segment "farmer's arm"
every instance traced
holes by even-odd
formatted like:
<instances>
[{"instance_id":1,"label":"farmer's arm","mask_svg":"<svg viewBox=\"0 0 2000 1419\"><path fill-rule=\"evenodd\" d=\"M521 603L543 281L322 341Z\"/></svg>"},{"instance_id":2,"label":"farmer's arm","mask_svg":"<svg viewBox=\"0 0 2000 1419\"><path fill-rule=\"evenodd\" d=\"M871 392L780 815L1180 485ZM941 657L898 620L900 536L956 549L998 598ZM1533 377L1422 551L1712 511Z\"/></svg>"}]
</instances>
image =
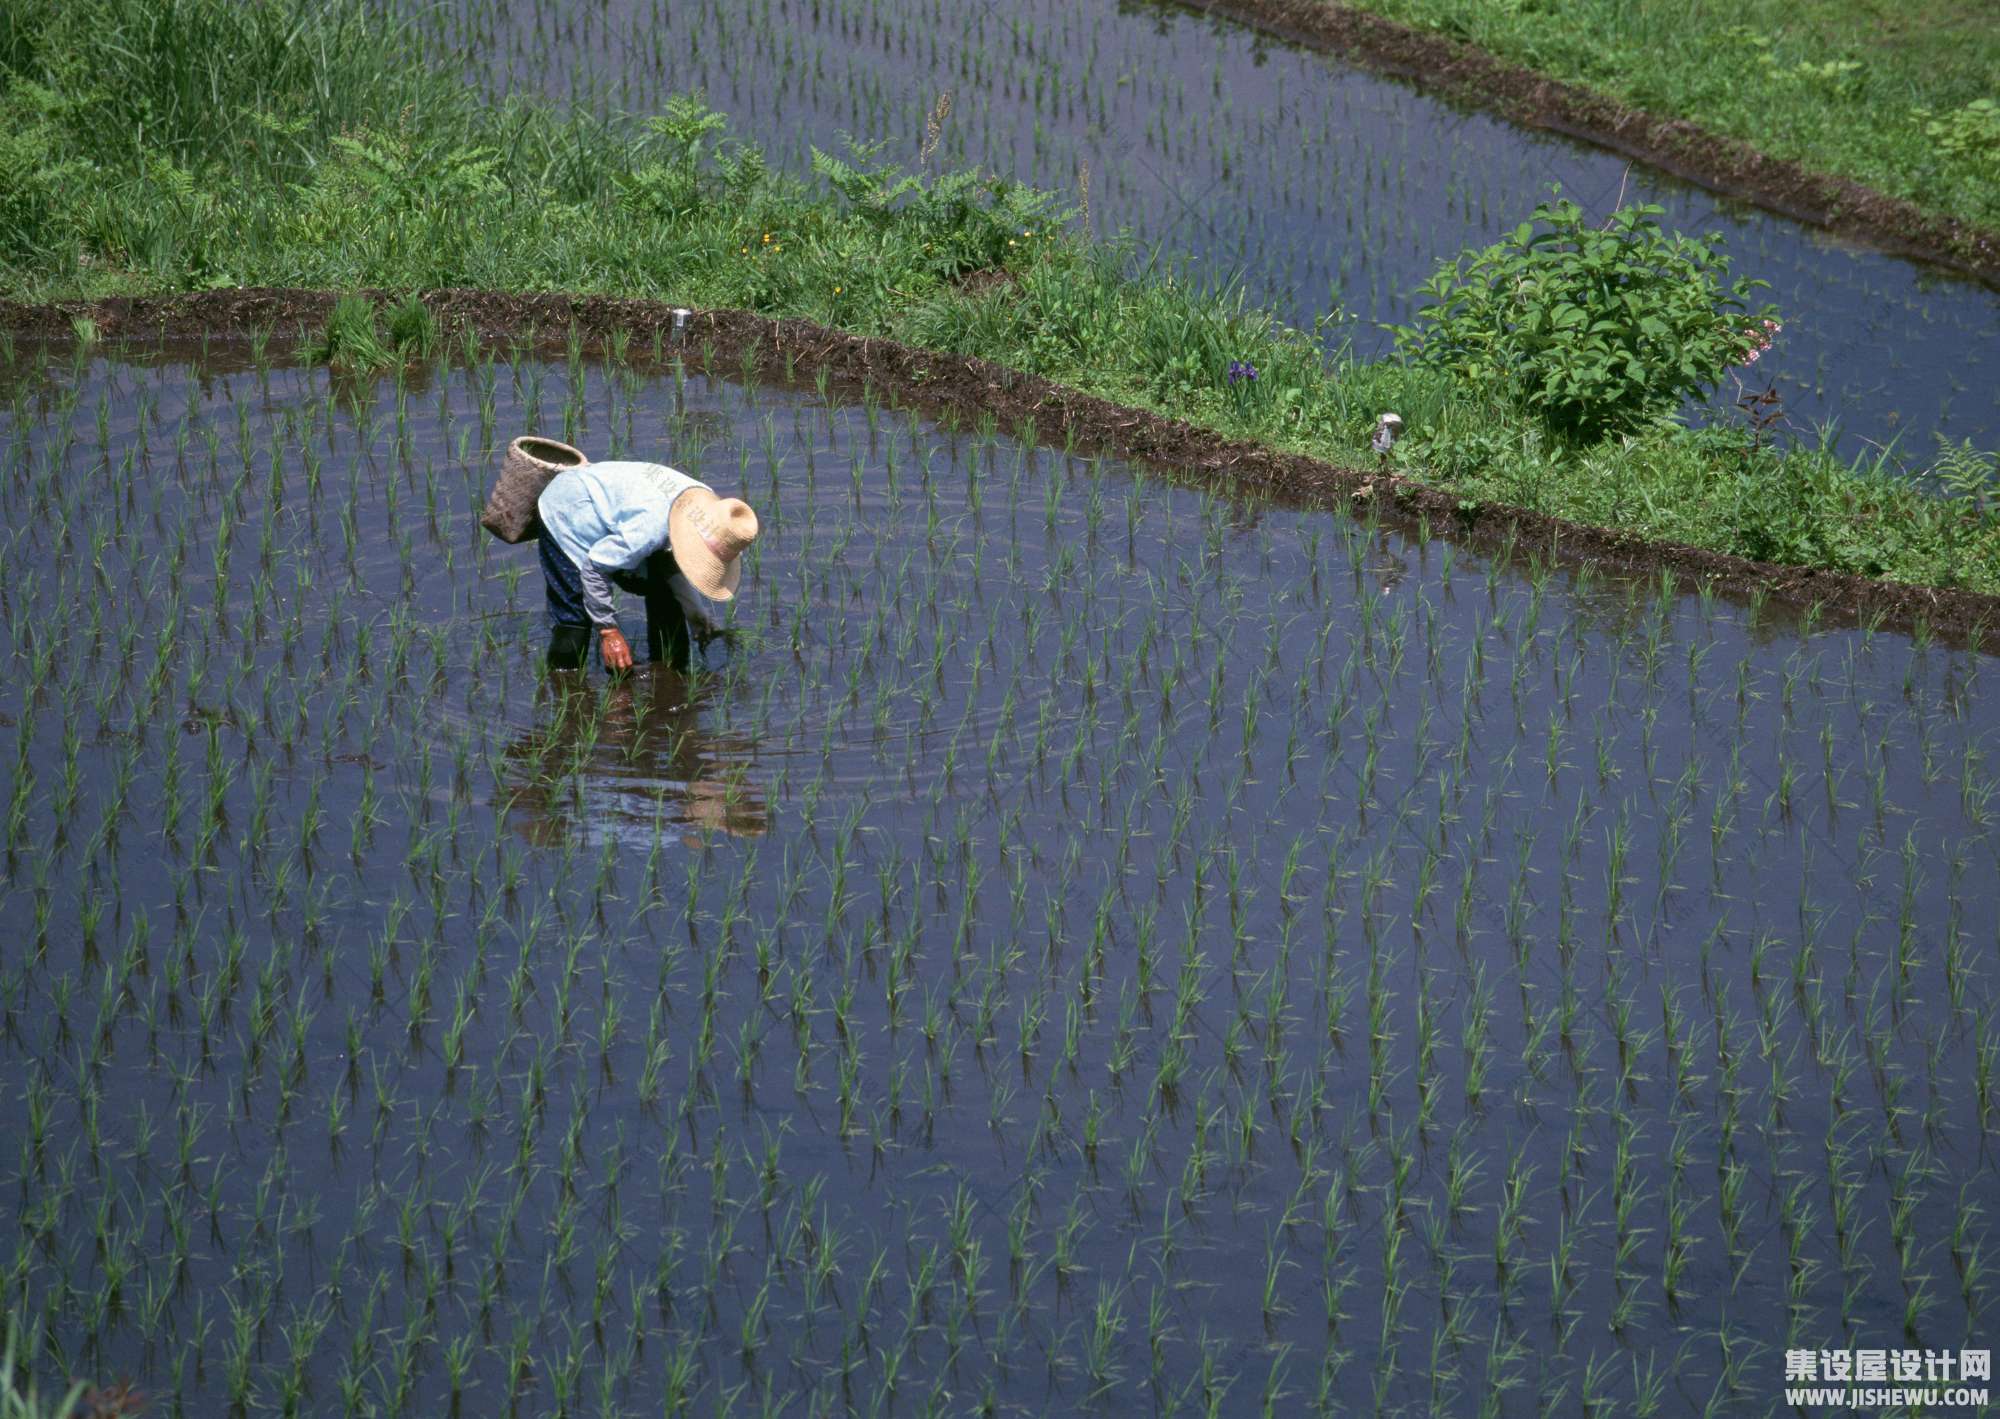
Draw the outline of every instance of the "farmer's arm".
<instances>
[{"instance_id":1,"label":"farmer's arm","mask_svg":"<svg viewBox=\"0 0 2000 1419\"><path fill-rule=\"evenodd\" d=\"M580 569L587 611L599 634L602 657L608 670L631 669L633 660L630 648L615 620L607 571L630 571L639 568L664 541L664 526L636 516L622 519L591 547Z\"/></svg>"},{"instance_id":2,"label":"farmer's arm","mask_svg":"<svg viewBox=\"0 0 2000 1419\"><path fill-rule=\"evenodd\" d=\"M612 598L612 589L604 572L588 554L579 560L579 579L583 588L585 610L594 627L601 631L607 628L614 631L618 629Z\"/></svg>"},{"instance_id":3,"label":"farmer's arm","mask_svg":"<svg viewBox=\"0 0 2000 1419\"><path fill-rule=\"evenodd\" d=\"M617 623L608 580L592 556L587 556L579 563L579 579L583 588L585 609L598 635L602 660L607 670L620 671L631 669L633 662L630 647Z\"/></svg>"}]
</instances>

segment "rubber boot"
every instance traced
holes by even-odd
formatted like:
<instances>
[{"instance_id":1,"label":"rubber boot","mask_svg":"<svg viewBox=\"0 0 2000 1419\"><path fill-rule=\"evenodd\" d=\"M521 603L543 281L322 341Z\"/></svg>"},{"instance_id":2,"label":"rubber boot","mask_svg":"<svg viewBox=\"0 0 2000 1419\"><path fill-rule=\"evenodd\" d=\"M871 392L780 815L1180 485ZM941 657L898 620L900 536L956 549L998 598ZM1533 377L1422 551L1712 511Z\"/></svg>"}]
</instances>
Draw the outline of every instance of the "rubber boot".
<instances>
[{"instance_id":1,"label":"rubber boot","mask_svg":"<svg viewBox=\"0 0 2000 1419\"><path fill-rule=\"evenodd\" d=\"M592 629L587 626L555 625L551 630L547 656L547 665L550 670L574 670L584 668L589 650Z\"/></svg>"}]
</instances>

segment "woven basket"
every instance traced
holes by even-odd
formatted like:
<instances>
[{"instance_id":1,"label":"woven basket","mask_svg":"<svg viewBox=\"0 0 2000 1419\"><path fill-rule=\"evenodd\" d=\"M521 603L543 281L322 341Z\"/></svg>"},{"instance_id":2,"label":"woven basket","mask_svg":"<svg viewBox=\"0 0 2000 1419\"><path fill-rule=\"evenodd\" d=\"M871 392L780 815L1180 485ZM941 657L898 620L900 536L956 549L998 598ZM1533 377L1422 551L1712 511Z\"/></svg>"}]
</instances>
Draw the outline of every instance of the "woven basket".
<instances>
[{"instance_id":1,"label":"woven basket","mask_svg":"<svg viewBox=\"0 0 2000 1419\"><path fill-rule=\"evenodd\" d=\"M580 451L564 443L543 437L525 436L511 442L480 519L482 526L504 542L517 543L540 536L537 501L548 482L564 469L584 465L588 460Z\"/></svg>"}]
</instances>

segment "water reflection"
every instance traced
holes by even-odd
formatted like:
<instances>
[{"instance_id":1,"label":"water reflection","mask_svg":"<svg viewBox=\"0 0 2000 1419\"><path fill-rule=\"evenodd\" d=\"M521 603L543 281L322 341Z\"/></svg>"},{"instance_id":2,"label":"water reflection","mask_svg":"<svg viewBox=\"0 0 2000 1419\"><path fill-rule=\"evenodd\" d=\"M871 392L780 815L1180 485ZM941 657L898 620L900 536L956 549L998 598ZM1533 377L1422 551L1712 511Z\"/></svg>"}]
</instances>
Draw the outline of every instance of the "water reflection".
<instances>
[{"instance_id":1,"label":"water reflection","mask_svg":"<svg viewBox=\"0 0 2000 1419\"><path fill-rule=\"evenodd\" d=\"M656 833L681 828L690 843L713 830L737 836L762 835L768 828L768 806L752 775L755 741L745 734L713 731L701 722L707 696L689 677L665 664L646 664L610 683L572 671L551 674L539 692L534 727L507 745L502 776L502 808L513 829L536 845L554 845L572 834L593 847L610 841L649 848Z\"/></svg>"}]
</instances>

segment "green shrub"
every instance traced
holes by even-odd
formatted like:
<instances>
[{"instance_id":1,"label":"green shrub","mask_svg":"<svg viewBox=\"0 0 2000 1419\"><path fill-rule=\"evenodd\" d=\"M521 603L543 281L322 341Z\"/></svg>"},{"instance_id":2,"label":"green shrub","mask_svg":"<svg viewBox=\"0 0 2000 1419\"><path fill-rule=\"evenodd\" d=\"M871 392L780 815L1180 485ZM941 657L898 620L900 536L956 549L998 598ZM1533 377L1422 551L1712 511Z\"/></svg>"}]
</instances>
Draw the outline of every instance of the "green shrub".
<instances>
[{"instance_id":1,"label":"green shrub","mask_svg":"<svg viewBox=\"0 0 2000 1419\"><path fill-rule=\"evenodd\" d=\"M1553 430L1568 437L1590 439L1671 414L1685 399L1712 391L1730 366L1753 359L1776 328L1772 307L1750 311L1748 297L1762 282L1728 279L1729 264L1714 235L1702 240L1662 233L1656 219L1663 209L1650 205L1621 208L1601 227L1586 226L1579 206L1566 200L1543 204L1505 240L1443 264L1421 291L1429 300L1414 326L1399 329L1398 344L1416 364L1443 369L1540 416Z\"/></svg>"}]
</instances>

